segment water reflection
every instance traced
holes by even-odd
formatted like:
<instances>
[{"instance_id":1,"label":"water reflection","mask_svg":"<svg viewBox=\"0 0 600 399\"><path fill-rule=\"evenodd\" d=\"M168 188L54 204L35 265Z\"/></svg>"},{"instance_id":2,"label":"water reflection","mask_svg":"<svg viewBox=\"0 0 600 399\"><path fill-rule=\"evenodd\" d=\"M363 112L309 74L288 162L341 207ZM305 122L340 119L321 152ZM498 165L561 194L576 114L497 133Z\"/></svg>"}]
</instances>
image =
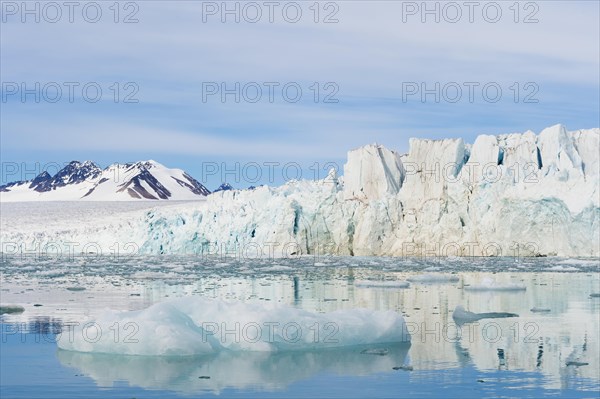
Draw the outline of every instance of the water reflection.
<instances>
[{"instance_id":1,"label":"water reflection","mask_svg":"<svg viewBox=\"0 0 600 399\"><path fill-rule=\"evenodd\" d=\"M412 331L412 345L407 355L368 356L352 350L316 353L264 354L221 354L212 358L184 359L118 358L94 355L58 352L61 363L80 369L103 385L125 380L136 386L184 389L187 383L195 389L219 390L228 387L260 386L264 389L281 389L292 382L329 371L350 375L359 375L388 371L405 364L414 368L411 378L424 370L454 370L472 367L481 371L534 373L543 377L538 381L546 388L567 388L576 386L579 379L590 379L598 390L600 369L600 298L591 295L600 292L597 261L556 260L536 259L521 261L497 259L445 261L436 267L444 273L454 272L460 281L441 284L412 283L408 289L360 288L354 286L355 280L404 281L420 273L433 273L427 261L344 257L320 260L332 266L313 267L303 259L274 261L270 268L247 263L227 266L201 267L188 261L174 262L161 260L150 263L143 260L128 264L99 262L95 267L75 266L75 273L61 265L0 264L3 303L23 305L25 312L17 315L5 315L1 318L12 323L28 322L27 330L45 333L57 331L55 317L71 323L92 316L105 307L122 310L138 310L167 299L193 295L245 301L262 301L292 305L313 312L324 312L361 307L376 310L393 310L403 314ZM519 317L479 320L461 325L451 318L453 311L459 305L476 314L493 312L512 313ZM500 284L522 284L526 290L489 292L469 291L465 287L480 284L491 279ZM547 272L554 261L577 266L579 271L574 273ZM85 291L72 291L67 287L86 286ZM159 277L147 278L149 272L160 273ZM63 269L64 273L57 276L56 271Z\"/></svg>"},{"instance_id":2,"label":"water reflection","mask_svg":"<svg viewBox=\"0 0 600 399\"><path fill-rule=\"evenodd\" d=\"M371 347L355 347L338 350L312 351L276 353L256 352L222 352L214 355L198 357L157 357L121 356L81 353L57 350L57 357L62 365L76 369L92 379L101 387L110 387L123 380L130 385L147 389L163 389L187 393L203 391L211 391L217 393L226 388L259 390L266 391L281 390L293 383L323 373L330 373L343 376L363 376L383 372L396 372L392 368L404 365L409 347L406 343ZM367 349L387 349L386 356L363 353Z\"/></svg>"}]
</instances>

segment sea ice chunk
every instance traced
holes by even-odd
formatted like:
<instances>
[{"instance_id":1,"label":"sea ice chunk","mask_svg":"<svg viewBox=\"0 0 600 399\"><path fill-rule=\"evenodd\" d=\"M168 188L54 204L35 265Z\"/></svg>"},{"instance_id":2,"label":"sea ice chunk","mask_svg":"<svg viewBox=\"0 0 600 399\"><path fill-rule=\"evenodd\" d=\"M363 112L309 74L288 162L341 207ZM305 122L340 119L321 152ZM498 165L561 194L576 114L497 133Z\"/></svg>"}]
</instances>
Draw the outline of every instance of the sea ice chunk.
<instances>
[{"instance_id":1,"label":"sea ice chunk","mask_svg":"<svg viewBox=\"0 0 600 399\"><path fill-rule=\"evenodd\" d=\"M497 318L518 317L518 314L503 312L496 312L476 313L465 310L462 305L457 305L452 315L453 319L457 322L467 323L489 318Z\"/></svg>"},{"instance_id":2,"label":"sea ice chunk","mask_svg":"<svg viewBox=\"0 0 600 399\"><path fill-rule=\"evenodd\" d=\"M187 356L213 353L226 350L235 351L282 351L316 349L374 344L410 342L410 336L402 316L394 311L375 311L364 309L338 310L330 313L318 314L291 307L257 303L229 302L199 297L188 297L155 304L144 310L131 312L121 312L107 311L100 316L61 334L57 343L61 349L83 352L112 354L170 356ZM115 327L120 330L120 336L116 340Z\"/></svg>"},{"instance_id":3,"label":"sea ice chunk","mask_svg":"<svg viewBox=\"0 0 600 399\"><path fill-rule=\"evenodd\" d=\"M441 274L418 274L420 275L411 276L406 279L410 282L427 283L444 283L457 282L459 281L459 277L455 275Z\"/></svg>"},{"instance_id":4,"label":"sea ice chunk","mask_svg":"<svg viewBox=\"0 0 600 399\"><path fill-rule=\"evenodd\" d=\"M546 313L551 311L552 310L548 308L534 307L530 309L531 312L536 313Z\"/></svg>"},{"instance_id":5,"label":"sea ice chunk","mask_svg":"<svg viewBox=\"0 0 600 399\"><path fill-rule=\"evenodd\" d=\"M482 280L481 284L475 284L467 286L466 285L464 289L468 291L522 291L526 290L526 286L522 284L512 283L499 283L491 278L487 277Z\"/></svg>"},{"instance_id":6,"label":"sea ice chunk","mask_svg":"<svg viewBox=\"0 0 600 399\"><path fill-rule=\"evenodd\" d=\"M364 280L359 280L354 283L355 287L364 288L407 288L411 285L407 282L403 281L386 281Z\"/></svg>"}]
</instances>

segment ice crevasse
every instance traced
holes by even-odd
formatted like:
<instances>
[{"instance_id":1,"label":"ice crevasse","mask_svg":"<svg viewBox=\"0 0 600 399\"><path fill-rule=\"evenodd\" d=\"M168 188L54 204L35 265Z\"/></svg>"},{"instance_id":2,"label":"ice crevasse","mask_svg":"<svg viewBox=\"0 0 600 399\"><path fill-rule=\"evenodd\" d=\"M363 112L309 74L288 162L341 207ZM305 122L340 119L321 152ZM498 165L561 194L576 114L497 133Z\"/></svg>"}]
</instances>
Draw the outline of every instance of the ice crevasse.
<instances>
[{"instance_id":1,"label":"ice crevasse","mask_svg":"<svg viewBox=\"0 0 600 399\"><path fill-rule=\"evenodd\" d=\"M584 256L600 256L599 218L600 214L599 167L600 129L569 131L561 124L544 129L538 136L532 132L496 136L479 135L473 144L465 144L462 139L427 140L410 139L408 154L401 155L380 145L369 145L350 151L342 178L332 171L326 179L318 181L291 181L279 187L260 187L254 190L228 191L210 195L204 205L176 207L148 212L141 223L144 233L140 243L143 251L151 253L208 253L222 248L253 247L281 254L389 255L393 256L422 255L529 256L533 255Z\"/></svg>"}]
</instances>

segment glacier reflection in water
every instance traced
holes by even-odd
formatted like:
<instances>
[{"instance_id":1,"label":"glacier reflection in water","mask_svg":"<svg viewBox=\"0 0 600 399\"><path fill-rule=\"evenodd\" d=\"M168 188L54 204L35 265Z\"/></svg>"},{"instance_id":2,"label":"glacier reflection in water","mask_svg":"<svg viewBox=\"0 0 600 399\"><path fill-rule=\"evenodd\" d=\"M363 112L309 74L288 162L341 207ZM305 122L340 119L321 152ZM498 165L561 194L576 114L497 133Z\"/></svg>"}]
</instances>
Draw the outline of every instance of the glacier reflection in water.
<instances>
[{"instance_id":1,"label":"glacier reflection in water","mask_svg":"<svg viewBox=\"0 0 600 399\"><path fill-rule=\"evenodd\" d=\"M23 306L24 313L1 316L6 323L19 323L42 317L65 322L80 321L106 307L119 310L138 310L171 298L193 296L288 304L314 312L326 312L360 307L376 310L392 310L403 314L412 336L411 346L377 345L374 349L388 349L387 355L364 354L360 348L290 353L224 353L198 358L134 357L85 354L58 350L56 354L62 365L77 369L103 387L123 382L146 389L165 389L180 392L218 391L229 388L240 390L287 390L296 382L333 374L348 376L405 376L411 384L435 384L446 378L450 381L458 370L472 369L520 389L533 386L542 389L578 389L599 391L600 298L592 295L600 292L600 277L597 260L559 259L450 259L434 262L423 259L324 257L315 262L307 258L246 261L226 260L203 261L181 258L138 258L116 262L100 259L66 263L62 262L30 263L20 260L3 260L1 265L2 303ZM451 315L458 305L473 313L508 312L519 317L478 320L458 325ZM355 281L411 281L407 288L398 288L391 284L369 287L356 287ZM495 285L502 287L523 286L518 290L466 290L468 286ZM477 386L477 380L464 382L463 388ZM419 277L444 273L444 278Z\"/></svg>"}]
</instances>

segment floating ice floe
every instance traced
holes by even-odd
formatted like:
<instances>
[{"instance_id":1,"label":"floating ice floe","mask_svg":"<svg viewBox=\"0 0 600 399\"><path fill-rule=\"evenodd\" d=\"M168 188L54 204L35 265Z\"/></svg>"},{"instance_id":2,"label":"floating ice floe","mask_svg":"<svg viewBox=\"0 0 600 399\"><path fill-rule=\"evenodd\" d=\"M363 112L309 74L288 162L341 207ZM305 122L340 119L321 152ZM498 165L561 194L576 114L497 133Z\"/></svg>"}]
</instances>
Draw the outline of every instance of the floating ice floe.
<instances>
[{"instance_id":1,"label":"floating ice floe","mask_svg":"<svg viewBox=\"0 0 600 399\"><path fill-rule=\"evenodd\" d=\"M457 305L452 315L453 319L458 322L464 322L462 323L477 321L483 319L493 318L497 318L518 317L518 314L503 312L494 312L476 313L465 310L462 305Z\"/></svg>"},{"instance_id":2,"label":"floating ice floe","mask_svg":"<svg viewBox=\"0 0 600 399\"><path fill-rule=\"evenodd\" d=\"M431 273L429 274L423 274L407 277L407 281L411 282L424 283L446 283L457 282L459 281L459 277L455 275L441 274L435 274Z\"/></svg>"},{"instance_id":3,"label":"floating ice floe","mask_svg":"<svg viewBox=\"0 0 600 399\"><path fill-rule=\"evenodd\" d=\"M511 283L497 283L494 279L490 278L484 278L480 284L475 284L463 287L465 290L472 291L525 291L527 287L523 284Z\"/></svg>"},{"instance_id":4,"label":"floating ice floe","mask_svg":"<svg viewBox=\"0 0 600 399\"><path fill-rule=\"evenodd\" d=\"M531 312L538 313L544 313L549 312L552 310L548 308L534 307L530 309Z\"/></svg>"},{"instance_id":5,"label":"floating ice floe","mask_svg":"<svg viewBox=\"0 0 600 399\"><path fill-rule=\"evenodd\" d=\"M375 311L364 309L342 310L321 314L290 307L256 303L230 302L199 297L188 297L156 304L144 310L129 312L108 311L96 318L82 323L72 330L63 332L58 339L58 346L62 349L81 352L113 354L159 356L186 356L208 354L223 351L281 351L318 349L376 344L410 342L410 337L403 316L393 311ZM115 325L119 331L119 339L115 339Z\"/></svg>"},{"instance_id":6,"label":"floating ice floe","mask_svg":"<svg viewBox=\"0 0 600 399\"><path fill-rule=\"evenodd\" d=\"M410 283L405 281L386 281L364 280L358 280L360 281L355 281L354 286L361 288L408 288L410 285Z\"/></svg>"}]
</instances>

